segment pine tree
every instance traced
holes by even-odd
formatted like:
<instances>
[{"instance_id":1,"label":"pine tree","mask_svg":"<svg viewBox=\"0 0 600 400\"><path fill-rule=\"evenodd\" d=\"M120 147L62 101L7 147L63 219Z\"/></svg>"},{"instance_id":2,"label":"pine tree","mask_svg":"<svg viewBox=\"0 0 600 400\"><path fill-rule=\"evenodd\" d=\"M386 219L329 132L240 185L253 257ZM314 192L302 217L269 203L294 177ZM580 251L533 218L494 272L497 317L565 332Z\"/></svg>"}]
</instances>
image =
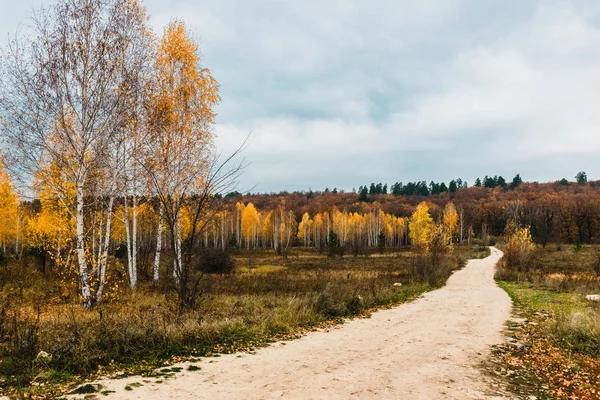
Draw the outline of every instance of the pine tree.
<instances>
[{"instance_id":1,"label":"pine tree","mask_svg":"<svg viewBox=\"0 0 600 400\"><path fill-rule=\"evenodd\" d=\"M365 187L361 187L359 194L359 198L358 201L361 202L368 202L369 200L368 193L369 195L368 189L366 186Z\"/></svg>"},{"instance_id":2,"label":"pine tree","mask_svg":"<svg viewBox=\"0 0 600 400\"><path fill-rule=\"evenodd\" d=\"M575 177L577 184L580 185L585 186L587 183L587 176L586 172L582 171L580 171Z\"/></svg>"},{"instance_id":3,"label":"pine tree","mask_svg":"<svg viewBox=\"0 0 600 400\"><path fill-rule=\"evenodd\" d=\"M457 190L457 181L453 180L449 182L449 192L451 193L455 193Z\"/></svg>"},{"instance_id":4,"label":"pine tree","mask_svg":"<svg viewBox=\"0 0 600 400\"><path fill-rule=\"evenodd\" d=\"M512 190L516 189L522 182L522 179L518 173L513 179L511 183L510 188Z\"/></svg>"}]
</instances>

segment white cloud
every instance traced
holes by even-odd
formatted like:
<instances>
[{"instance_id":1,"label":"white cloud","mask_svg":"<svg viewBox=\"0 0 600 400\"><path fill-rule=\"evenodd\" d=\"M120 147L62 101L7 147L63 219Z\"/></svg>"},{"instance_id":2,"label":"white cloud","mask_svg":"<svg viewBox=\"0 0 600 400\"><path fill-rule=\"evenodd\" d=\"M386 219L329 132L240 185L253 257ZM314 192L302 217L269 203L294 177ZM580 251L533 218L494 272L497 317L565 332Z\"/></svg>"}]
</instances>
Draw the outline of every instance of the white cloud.
<instances>
[{"instance_id":1,"label":"white cloud","mask_svg":"<svg viewBox=\"0 0 600 400\"><path fill-rule=\"evenodd\" d=\"M592 178L600 175L600 166L593 156L600 146L600 29L600 4L584 0L492 1L469 0L391 1L329 1L279 2L263 0L237 1L146 0L156 31L173 17L183 17L198 36L205 65L211 68L222 86L223 103L219 108L217 145L227 151L236 147L252 131L245 156L253 163L243 180L247 188L259 182L258 190L269 190L356 186L371 181L451 179L459 175L471 181L480 174L502 174L508 176L527 170L526 179L547 180L571 175L584 168ZM6 8L20 12L5 0Z\"/></svg>"}]
</instances>

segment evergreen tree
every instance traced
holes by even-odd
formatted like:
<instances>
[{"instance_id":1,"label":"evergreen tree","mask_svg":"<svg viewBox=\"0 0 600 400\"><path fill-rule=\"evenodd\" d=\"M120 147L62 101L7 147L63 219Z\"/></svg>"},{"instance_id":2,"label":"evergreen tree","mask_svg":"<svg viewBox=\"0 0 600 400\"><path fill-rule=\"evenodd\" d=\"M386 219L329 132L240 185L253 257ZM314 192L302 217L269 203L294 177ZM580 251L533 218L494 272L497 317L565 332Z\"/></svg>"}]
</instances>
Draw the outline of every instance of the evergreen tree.
<instances>
[{"instance_id":1,"label":"evergreen tree","mask_svg":"<svg viewBox=\"0 0 600 400\"><path fill-rule=\"evenodd\" d=\"M482 185L480 178L477 178L474 185L476 187L481 187Z\"/></svg>"},{"instance_id":2,"label":"evergreen tree","mask_svg":"<svg viewBox=\"0 0 600 400\"><path fill-rule=\"evenodd\" d=\"M497 179L497 185L503 188L505 188L507 185L506 180L501 176L500 175Z\"/></svg>"},{"instance_id":3,"label":"evergreen tree","mask_svg":"<svg viewBox=\"0 0 600 400\"><path fill-rule=\"evenodd\" d=\"M451 193L455 193L457 190L457 181L453 180L449 182L449 192Z\"/></svg>"},{"instance_id":4,"label":"evergreen tree","mask_svg":"<svg viewBox=\"0 0 600 400\"><path fill-rule=\"evenodd\" d=\"M441 193L445 193L448 192L448 188L444 182L442 182L439 186L439 190Z\"/></svg>"},{"instance_id":5,"label":"evergreen tree","mask_svg":"<svg viewBox=\"0 0 600 400\"><path fill-rule=\"evenodd\" d=\"M429 196L429 190L425 181L422 181L418 183L418 194L424 196Z\"/></svg>"},{"instance_id":6,"label":"evergreen tree","mask_svg":"<svg viewBox=\"0 0 600 400\"><path fill-rule=\"evenodd\" d=\"M484 187L487 188L494 188L496 185L494 178L486 176L484 178Z\"/></svg>"},{"instance_id":7,"label":"evergreen tree","mask_svg":"<svg viewBox=\"0 0 600 400\"><path fill-rule=\"evenodd\" d=\"M368 202L369 200L368 194L368 190L366 186L362 187L361 185L359 195L359 202Z\"/></svg>"},{"instance_id":8,"label":"evergreen tree","mask_svg":"<svg viewBox=\"0 0 600 400\"><path fill-rule=\"evenodd\" d=\"M586 185L587 183L587 176L586 172L582 171L580 171L575 177L576 181L578 185Z\"/></svg>"},{"instance_id":9,"label":"evergreen tree","mask_svg":"<svg viewBox=\"0 0 600 400\"><path fill-rule=\"evenodd\" d=\"M377 246L379 250L379 251L382 255L384 253L385 245L385 240L386 238L384 233L382 230L377 237Z\"/></svg>"},{"instance_id":10,"label":"evergreen tree","mask_svg":"<svg viewBox=\"0 0 600 400\"><path fill-rule=\"evenodd\" d=\"M369 191L369 194L372 195L376 194L377 190L375 183L371 183Z\"/></svg>"},{"instance_id":11,"label":"evergreen tree","mask_svg":"<svg viewBox=\"0 0 600 400\"><path fill-rule=\"evenodd\" d=\"M388 186L386 183L383 187L382 194L387 194L388 192Z\"/></svg>"},{"instance_id":12,"label":"evergreen tree","mask_svg":"<svg viewBox=\"0 0 600 400\"><path fill-rule=\"evenodd\" d=\"M394 183L391 188L392 194L398 196L404 194L403 191L403 184L398 182Z\"/></svg>"},{"instance_id":13,"label":"evergreen tree","mask_svg":"<svg viewBox=\"0 0 600 400\"><path fill-rule=\"evenodd\" d=\"M522 182L522 177L521 179L520 174L517 174L513 179L510 186L510 189L513 190L519 186Z\"/></svg>"},{"instance_id":14,"label":"evergreen tree","mask_svg":"<svg viewBox=\"0 0 600 400\"><path fill-rule=\"evenodd\" d=\"M431 181L429 186L430 192L433 195L439 194L440 192L440 188L439 184L435 183L436 182Z\"/></svg>"},{"instance_id":15,"label":"evergreen tree","mask_svg":"<svg viewBox=\"0 0 600 400\"><path fill-rule=\"evenodd\" d=\"M331 229L327 238L327 242L328 256L330 257L334 257L338 255L340 255L340 248L341 250L340 242L338 236L334 231L335 230Z\"/></svg>"}]
</instances>

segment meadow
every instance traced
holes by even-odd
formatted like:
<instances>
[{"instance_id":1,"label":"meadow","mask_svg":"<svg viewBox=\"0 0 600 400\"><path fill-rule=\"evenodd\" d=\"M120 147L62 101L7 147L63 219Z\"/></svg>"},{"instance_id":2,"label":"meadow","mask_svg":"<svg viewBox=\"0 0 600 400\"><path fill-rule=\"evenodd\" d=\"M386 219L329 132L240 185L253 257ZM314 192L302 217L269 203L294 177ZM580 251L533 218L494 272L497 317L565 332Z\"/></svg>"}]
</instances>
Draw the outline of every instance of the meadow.
<instances>
[{"instance_id":1,"label":"meadow","mask_svg":"<svg viewBox=\"0 0 600 400\"><path fill-rule=\"evenodd\" d=\"M238 351L249 351L272 340L293 338L317 327L339 322L345 317L364 315L375 309L405 302L443 284L453 270L461 267L468 259L485 257L490 252L486 246L455 246L453 251L445 255L435 270L424 268L431 263L430 257L420 256L406 248L380 254L374 250L363 256L328 257L315 251L294 247L283 257L270 250L243 250L233 256L236 266L232 274L204 274L199 285L200 299L193 309L180 310L176 295L167 283L156 288L146 281L133 291L124 283L94 311L82 310L79 297L62 297L65 281L59 277L40 273L29 259L0 269L0 373L3 391L13 390L22 393L61 393L71 384L101 373L120 371L147 373L180 357L194 357Z\"/></svg>"}]
</instances>

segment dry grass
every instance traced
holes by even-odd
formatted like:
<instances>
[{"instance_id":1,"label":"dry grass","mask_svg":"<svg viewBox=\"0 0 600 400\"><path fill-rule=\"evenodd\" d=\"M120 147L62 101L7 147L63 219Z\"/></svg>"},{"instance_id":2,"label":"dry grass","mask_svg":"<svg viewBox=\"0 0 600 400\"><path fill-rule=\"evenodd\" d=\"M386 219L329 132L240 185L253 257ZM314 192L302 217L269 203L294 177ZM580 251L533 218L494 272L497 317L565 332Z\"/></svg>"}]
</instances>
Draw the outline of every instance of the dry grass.
<instances>
[{"instance_id":1,"label":"dry grass","mask_svg":"<svg viewBox=\"0 0 600 400\"><path fill-rule=\"evenodd\" d=\"M32 268L14 265L1 272L0 311L0 374L5 386L29 385L34 380L42 381L71 379L71 374L84 375L95 372L100 366L130 365L157 365L173 356L197 356L217 352L248 350L278 336L292 336L297 332L336 318L351 316L372 308L405 301L431 289L431 285L415 276L414 268L425 261L416 259L411 253L401 252L381 257L357 257L329 258L312 253L299 253L285 258L262 252L246 252L236 256L237 270L233 275L206 275L202 282L202 299L195 309L180 313L176 296L168 287L152 288L149 283L143 283L134 291L121 286L114 300L93 311L83 311L76 299L60 297L59 281L45 278ZM469 258L487 256L487 249L478 247L458 247L455 252L445 258L436 275L436 285L443 284L453 269L459 268ZM50 353L51 359L35 359L40 351ZM404 284L399 288L392 285L397 282Z\"/></svg>"},{"instance_id":2,"label":"dry grass","mask_svg":"<svg viewBox=\"0 0 600 400\"><path fill-rule=\"evenodd\" d=\"M496 275L502 286L509 294L524 316L536 322L516 334L527 345L524 351L511 351L505 357L511 367L524 368L537 378L540 391L552 398L598 398L600 394L600 385L595 378L600 370L600 303L586 300L585 294L600 294L600 279L596 274L598 259L596 246L584 246L579 252L569 246L548 246L544 249L537 248L534 269L527 273L518 273L501 264Z\"/></svg>"}]
</instances>

